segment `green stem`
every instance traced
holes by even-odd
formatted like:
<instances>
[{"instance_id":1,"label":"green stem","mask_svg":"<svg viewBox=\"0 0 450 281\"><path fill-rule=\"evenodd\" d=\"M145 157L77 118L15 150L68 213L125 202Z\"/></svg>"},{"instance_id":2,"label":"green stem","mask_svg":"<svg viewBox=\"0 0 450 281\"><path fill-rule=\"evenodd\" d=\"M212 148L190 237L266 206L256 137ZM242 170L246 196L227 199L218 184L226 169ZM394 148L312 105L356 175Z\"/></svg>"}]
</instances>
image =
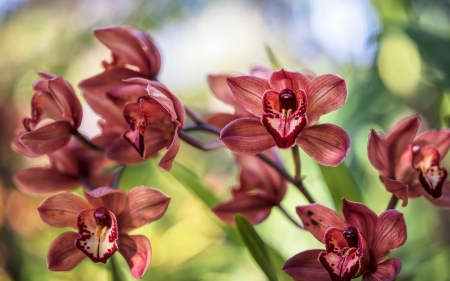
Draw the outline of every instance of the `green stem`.
<instances>
[{"instance_id":1,"label":"green stem","mask_svg":"<svg viewBox=\"0 0 450 281\"><path fill-rule=\"evenodd\" d=\"M277 206L286 217L295 225L299 228L304 230L305 228L300 224L294 220L280 204L278 205Z\"/></svg>"},{"instance_id":2,"label":"green stem","mask_svg":"<svg viewBox=\"0 0 450 281\"><path fill-rule=\"evenodd\" d=\"M295 169L295 174L294 179L298 181L300 179L301 169L301 164L299 150L298 145L295 145L295 146L291 148L292 153L294 161Z\"/></svg>"},{"instance_id":3,"label":"green stem","mask_svg":"<svg viewBox=\"0 0 450 281\"><path fill-rule=\"evenodd\" d=\"M391 209L395 209L398 201L398 199L393 193L391 197L391 198L387 207L387 210Z\"/></svg>"},{"instance_id":4,"label":"green stem","mask_svg":"<svg viewBox=\"0 0 450 281\"><path fill-rule=\"evenodd\" d=\"M83 145L92 150L103 154L105 153L105 150L102 148L96 145L86 138L77 130L72 134L83 144Z\"/></svg>"}]
</instances>

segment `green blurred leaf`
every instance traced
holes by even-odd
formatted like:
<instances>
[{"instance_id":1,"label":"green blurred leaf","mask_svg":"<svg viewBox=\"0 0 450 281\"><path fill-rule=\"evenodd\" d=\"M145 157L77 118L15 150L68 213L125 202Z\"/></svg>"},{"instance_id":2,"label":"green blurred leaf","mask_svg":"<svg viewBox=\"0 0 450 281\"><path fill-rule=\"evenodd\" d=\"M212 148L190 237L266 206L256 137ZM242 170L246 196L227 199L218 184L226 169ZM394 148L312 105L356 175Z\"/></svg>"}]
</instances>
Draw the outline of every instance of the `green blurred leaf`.
<instances>
[{"instance_id":1,"label":"green blurred leaf","mask_svg":"<svg viewBox=\"0 0 450 281\"><path fill-rule=\"evenodd\" d=\"M121 269L119 263L118 265L117 257L118 256L114 255L109 258L109 262L108 262L111 272L110 270L111 274L110 277L111 277L110 281L122 281L127 280L127 279Z\"/></svg>"},{"instance_id":2,"label":"green blurred leaf","mask_svg":"<svg viewBox=\"0 0 450 281\"><path fill-rule=\"evenodd\" d=\"M252 225L243 217L239 215L236 215L235 218L236 225L243 240L248 249L256 262L260 267L266 275L270 281L276 281L277 277L265 244L254 229Z\"/></svg>"},{"instance_id":3,"label":"green blurred leaf","mask_svg":"<svg viewBox=\"0 0 450 281\"><path fill-rule=\"evenodd\" d=\"M345 164L346 163L342 163L336 167L330 167L319 165L321 171L324 179L328 187L331 194L337 210L341 213L342 207L342 199L344 196L347 200L358 202L362 202L362 198L359 189L353 176L348 168Z\"/></svg>"},{"instance_id":4,"label":"green blurred leaf","mask_svg":"<svg viewBox=\"0 0 450 281\"><path fill-rule=\"evenodd\" d=\"M269 253L270 258L275 269L278 277L278 280L283 281L292 281L292 278L290 277L284 272L281 269L286 261L286 259L280 255L280 253L274 249L274 248L267 244L265 244L267 249Z\"/></svg>"},{"instance_id":5,"label":"green blurred leaf","mask_svg":"<svg viewBox=\"0 0 450 281\"><path fill-rule=\"evenodd\" d=\"M144 162L137 165L130 166L126 166L120 178L118 186L119 189L127 191L136 186L144 185L147 186L154 186L154 179L153 175L157 174L156 168L157 170L159 168L154 166L156 165L150 160Z\"/></svg>"},{"instance_id":6,"label":"green blurred leaf","mask_svg":"<svg viewBox=\"0 0 450 281\"><path fill-rule=\"evenodd\" d=\"M266 53L268 57L271 64L272 68L277 70L280 69L281 69L280 63L278 61L272 50L268 44L266 44L265 47Z\"/></svg>"}]
</instances>

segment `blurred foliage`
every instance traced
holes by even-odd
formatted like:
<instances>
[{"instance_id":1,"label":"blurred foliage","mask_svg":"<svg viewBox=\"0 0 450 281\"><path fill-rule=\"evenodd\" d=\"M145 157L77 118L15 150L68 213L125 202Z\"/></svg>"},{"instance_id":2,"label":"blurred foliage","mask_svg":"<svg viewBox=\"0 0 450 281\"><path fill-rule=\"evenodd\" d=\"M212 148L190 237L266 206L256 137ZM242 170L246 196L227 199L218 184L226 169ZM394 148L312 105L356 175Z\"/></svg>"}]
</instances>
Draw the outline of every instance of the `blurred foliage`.
<instances>
[{"instance_id":1,"label":"blurred foliage","mask_svg":"<svg viewBox=\"0 0 450 281\"><path fill-rule=\"evenodd\" d=\"M336 168L319 168L302 155L302 170L305 176L305 184L319 203L340 209L340 196L363 202L380 214L384 210L390 197L378 179L377 171L367 161L367 138L370 128L386 132L401 119L417 112L422 117L421 131L431 128L449 127L450 111L450 58L447 53L450 47L450 2L446 0L373 0L369 6L376 13L380 28L376 34L372 34L367 44L377 46L375 56L369 65L358 65L351 61L337 62L321 50L316 64L304 64L306 60L286 46L295 35L290 27L298 21L293 10L300 7L307 13L309 2L289 0L241 1L176 0L162 1L80 0L72 1L39 0L11 1L0 7L0 52L2 56L0 82L1 166L0 207L0 280L106 280L110 274L108 267L85 261L68 273L47 271L45 257L49 244L64 230L51 228L41 222L34 211L43 198L33 198L18 192L11 181L11 174L22 167L44 165L48 162L45 158L28 160L10 151L8 144L14 136L14 129L20 127L20 118L29 114L29 103L32 93L30 85L36 77L32 70L43 69L63 76L75 85L82 79L99 72L101 59L109 59L109 54L89 32L94 27L125 23L147 30L166 48L162 50L167 68L163 69L163 79L178 82L167 86L198 113L229 110L213 99L204 78L207 73L197 73L198 67L211 72L234 71L246 72L255 64L269 66L271 61L293 70L309 69L318 73L337 73L346 79L350 94L345 107L324 117L320 122L332 122L343 127L351 135L352 147L344 164ZM126 191L139 184L159 188L173 199L163 219L134 231L149 236L153 250L153 260L143 280L267 280L241 243L235 227L223 225L208 209L212 206L230 197L229 190L236 182L236 168L230 153L224 150L203 153L183 143L172 172L167 173L158 168L154 160L135 166L126 167L119 186ZM402 261L403 268L398 280L448 280L450 275L446 266L450 261L450 215L448 211L437 210L422 198L412 201L406 208L398 207L405 215L408 228L408 240L404 246L391 254ZM284 260L301 251L322 246L310 235L290 226L283 216L274 211L266 222L254 227L266 244L280 281L286 279L279 270ZM206 23L216 18L227 23L212 34L216 37L197 42L194 48L184 41L201 33ZM283 204L292 214L296 205L307 203L291 187ZM205 51L219 47L227 51L213 57L224 56L222 67L202 59ZM171 55L177 60L189 55L196 58L195 64L179 66L184 72L175 72L171 65L177 65ZM245 26L260 21L268 28L239 37ZM131 281L128 267L122 257L118 256L116 269ZM252 56L247 53L228 59L236 48L249 48ZM287 170L293 171L291 155L281 152ZM317 46L311 39L299 38L302 45ZM186 82L182 79L193 73L200 79ZM272 57L261 61L266 45ZM266 42L259 41L259 31L267 33ZM86 111L85 117L94 123L95 115ZM212 138L194 134L205 141ZM238 66L230 68L231 62L237 62ZM306 34L308 30L298 30L297 33ZM447 156L446 167L450 167L450 160ZM236 20L236 24L228 22L230 18ZM96 131L94 126L84 129ZM176 51L169 50L176 45Z\"/></svg>"}]
</instances>

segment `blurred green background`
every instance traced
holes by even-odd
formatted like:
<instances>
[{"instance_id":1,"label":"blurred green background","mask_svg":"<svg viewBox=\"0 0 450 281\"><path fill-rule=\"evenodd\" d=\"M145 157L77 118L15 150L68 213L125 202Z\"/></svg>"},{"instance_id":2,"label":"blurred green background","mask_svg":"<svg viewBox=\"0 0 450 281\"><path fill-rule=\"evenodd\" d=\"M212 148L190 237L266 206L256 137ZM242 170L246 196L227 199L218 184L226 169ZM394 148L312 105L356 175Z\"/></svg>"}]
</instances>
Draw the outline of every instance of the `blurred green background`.
<instances>
[{"instance_id":1,"label":"blurred green background","mask_svg":"<svg viewBox=\"0 0 450 281\"><path fill-rule=\"evenodd\" d=\"M367 138L370 127L386 132L400 120L417 112L422 118L420 131L448 126L450 118L450 0L402 0L344 0L338 1L316 0L267 0L261 1L239 0L167 0L163 1L115 0L0 0L0 163L1 167L0 204L0 280L108 280L108 267L85 260L70 273L48 272L45 261L46 251L55 237L66 230L50 228L39 219L36 208L44 198L31 197L18 192L11 180L12 173L24 167L46 165L46 157L31 160L11 151L9 144L23 117L30 115L31 84L36 77L34 70L45 70L64 77L75 86L80 80L101 72L101 61L109 58L109 51L91 35L91 28L118 24L128 24L148 31L161 48L164 62L160 78L182 101L200 114L231 110L213 97L206 83L206 75L212 73L247 73L252 66L271 66L264 47L268 43L283 68L292 71L309 70L316 74L335 73L345 78L349 89L348 103L341 109L322 118L319 122L332 122L343 127L351 135L352 147L345 162L365 203L379 214L386 208L390 196L378 180L378 173L367 160ZM143 280L266 280L232 229L225 227L209 210L208 205L219 198L222 202L230 197L229 190L236 182L236 168L230 153L223 149L212 152L202 152L183 143L174 168L169 174L158 168L154 160L126 169L119 187L128 189L136 185L147 185L160 189L173 199L163 219L135 231L149 236L153 249L152 262ZM404 266L398 280L450 280L450 212L436 209L424 199L411 200L406 208L398 207L405 215L408 228L408 240L403 247L393 252L391 256L400 258ZM256 228L261 237L286 259L303 250L323 247L309 233L296 229L275 209L269 218ZM302 153L302 170L307 187L318 202L334 208L336 200L328 190L320 169L309 157ZM291 186L282 205L294 216L295 206L308 203ZM81 131L90 136L97 135L96 116L84 105L84 118ZM351 192L351 180L336 172L331 181L345 192ZM133 279L123 258L114 255L127 281ZM292 162L289 151L281 151L286 167L292 172ZM208 190L203 201L195 194ZM208 136L198 134L199 139L210 140ZM443 165L450 167L448 156Z\"/></svg>"}]
</instances>

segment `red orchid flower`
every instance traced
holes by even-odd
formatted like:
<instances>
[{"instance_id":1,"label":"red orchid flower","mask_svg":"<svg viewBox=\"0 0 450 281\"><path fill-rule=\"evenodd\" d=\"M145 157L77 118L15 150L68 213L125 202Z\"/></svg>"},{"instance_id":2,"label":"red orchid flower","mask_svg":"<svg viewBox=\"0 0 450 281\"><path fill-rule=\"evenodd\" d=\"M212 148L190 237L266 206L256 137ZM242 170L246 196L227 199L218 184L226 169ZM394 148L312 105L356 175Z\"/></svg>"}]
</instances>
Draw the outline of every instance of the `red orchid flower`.
<instances>
[{"instance_id":1,"label":"red orchid flower","mask_svg":"<svg viewBox=\"0 0 450 281\"><path fill-rule=\"evenodd\" d=\"M50 161L50 167L35 167L22 170L16 173L13 178L14 181L22 192L34 194L45 194L52 193L63 190L72 189L82 185L89 184L86 188L98 187L107 185L111 183L114 177L114 173L104 173L104 171L118 164L113 161L108 159L102 155L92 151L84 146L73 136L70 141L62 148L52 153L48 154ZM100 145L104 141L98 137L91 140L94 144Z\"/></svg>"},{"instance_id":2,"label":"red orchid flower","mask_svg":"<svg viewBox=\"0 0 450 281\"><path fill-rule=\"evenodd\" d=\"M100 74L84 80L80 82L79 86L88 104L95 112L112 125L112 124L126 126L126 122L123 118L123 113L122 108L118 108L114 105L112 100L107 98L108 94L113 91L119 91L120 88L128 84L122 81L134 77L144 78L155 81L161 67L161 56L159 51L152 39L148 34L143 31L126 26L112 26L110 27L94 29L93 34L107 47L112 51L112 62L102 62L105 70Z\"/></svg>"},{"instance_id":3,"label":"red orchid flower","mask_svg":"<svg viewBox=\"0 0 450 281\"><path fill-rule=\"evenodd\" d=\"M296 281L349 281L354 278L362 275L362 281L394 281L401 269L401 262L394 258L386 260L390 252L404 244L407 238L405 221L402 213L395 210L388 210L378 216L365 205L343 199L343 212L345 220L335 211L319 204L313 204L297 207L297 212L307 230L317 239L325 245L325 250L309 250L298 254L287 260L283 267L284 271Z\"/></svg>"},{"instance_id":4,"label":"red orchid flower","mask_svg":"<svg viewBox=\"0 0 450 281\"><path fill-rule=\"evenodd\" d=\"M68 142L72 134L77 130L81 123L82 117L82 108L71 85L61 77L42 71L36 71L40 77L33 83L34 94L31 101L31 117L27 117L23 119L24 130L19 130L16 132L17 136L13 141L11 145L17 151L27 156L33 157L44 154L48 154L61 148ZM42 125L41 121L48 118L55 120L48 124Z\"/></svg>"},{"instance_id":5,"label":"red orchid flower","mask_svg":"<svg viewBox=\"0 0 450 281\"><path fill-rule=\"evenodd\" d=\"M447 153L450 146L450 130L446 129L442 129L438 131L432 130L427 131L416 137L415 138L420 122L419 116L413 116L403 120L399 123L385 136L380 132L376 132L372 129L369 136L368 147L368 154L371 164L380 171L380 178L387 190L403 201L403 206L407 206L408 198L414 198L422 195L435 205L439 207L450 207L450 181L446 181L447 175L447 170L439 164Z\"/></svg>"},{"instance_id":6,"label":"red orchid flower","mask_svg":"<svg viewBox=\"0 0 450 281\"><path fill-rule=\"evenodd\" d=\"M233 152L239 154L256 154L276 145L280 148L287 149L297 144L318 163L329 166L335 166L342 162L350 146L350 138L343 129L335 125L329 124L313 125L321 116L345 105L347 90L345 82L341 77L330 74L319 76L312 79L303 74L295 72L290 72L283 70L273 72L268 81L264 79L251 76L246 76L227 78L228 85L239 103L255 116L240 118L227 125L221 132L221 141Z\"/></svg>"},{"instance_id":7,"label":"red orchid flower","mask_svg":"<svg viewBox=\"0 0 450 281\"><path fill-rule=\"evenodd\" d=\"M285 194L287 186L285 180L273 169L259 159L253 156L235 155L236 160L240 168L239 177L239 186L232 190L233 199L213 207L212 210L220 219L230 224L234 224L234 215L238 213L244 216L253 224L257 224L265 220L270 214L272 207L279 205ZM271 149L264 152L271 160L282 165L275 149Z\"/></svg>"},{"instance_id":8,"label":"red orchid flower","mask_svg":"<svg viewBox=\"0 0 450 281\"><path fill-rule=\"evenodd\" d=\"M123 112L122 118L126 121L125 125L120 125L109 122L111 120L105 120L101 125L104 138L108 137L111 141L106 147L107 157L121 163L132 164L141 162L145 159L152 158L163 148L167 146L167 150L157 165L166 170L170 170L172 164L179 149L178 129L184 126L185 118L184 108L181 102L161 83L140 78L133 78L126 80L127 85L113 91L108 94L108 99L112 100L114 106L121 109Z\"/></svg>"},{"instance_id":9,"label":"red orchid flower","mask_svg":"<svg viewBox=\"0 0 450 281\"><path fill-rule=\"evenodd\" d=\"M158 190L143 186L132 188L127 195L124 191L112 189L108 187L102 187L85 194L87 201L78 195L65 191L56 194L44 200L37 209L42 220L51 226L58 227L69 227L79 232L66 232L57 237L50 246L47 256L47 267L53 271L69 271L87 257L96 262L106 263L107 259L118 250L125 259L130 267L132 275L136 278L142 278L152 258L151 246L148 238L142 235L127 235L130 231L159 219L165 212L171 199Z\"/></svg>"}]
</instances>

